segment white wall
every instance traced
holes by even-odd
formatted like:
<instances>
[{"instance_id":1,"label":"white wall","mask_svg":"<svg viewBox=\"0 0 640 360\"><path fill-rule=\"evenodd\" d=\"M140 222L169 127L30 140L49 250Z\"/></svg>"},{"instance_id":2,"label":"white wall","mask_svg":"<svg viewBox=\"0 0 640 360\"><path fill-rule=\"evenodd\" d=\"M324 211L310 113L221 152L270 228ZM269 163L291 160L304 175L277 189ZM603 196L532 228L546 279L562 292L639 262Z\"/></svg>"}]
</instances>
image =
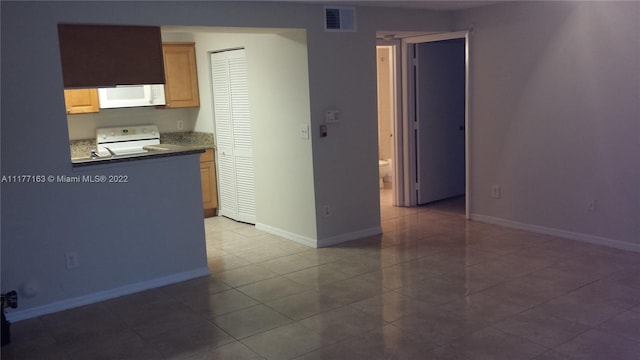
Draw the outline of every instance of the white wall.
<instances>
[{"instance_id":1,"label":"white wall","mask_svg":"<svg viewBox=\"0 0 640 360\"><path fill-rule=\"evenodd\" d=\"M256 181L257 226L272 232L280 233L290 238L315 246L317 236L315 214L311 141L299 139L299 127L303 124L310 125L308 66L306 34L304 30L280 30L277 34L261 33L233 33L228 29L224 32L199 32L195 34L201 105L196 124L196 131L214 132L211 75L209 53L242 47L246 50L250 105L250 114L253 124L254 154Z\"/></svg>"},{"instance_id":2,"label":"white wall","mask_svg":"<svg viewBox=\"0 0 640 360\"><path fill-rule=\"evenodd\" d=\"M313 185L309 185L309 170L303 167L303 177L289 177L285 182L294 191L304 193L302 199L293 205L302 213L316 212L315 205L332 205L333 216L317 219L317 240L347 239L379 227L377 172L377 140L375 81L375 31L387 29L408 30L449 29L450 16L438 13L359 8L357 33L324 33L322 23L323 6L264 3L200 2L2 2L1 6L2 101L1 166L2 175L39 174L70 175L75 173L69 160L68 129L64 106L62 78L56 28L58 23L93 23L106 24L291 28L306 29L310 107L309 118L288 118L284 128L291 130L290 123L310 121L312 132ZM27 298L21 293L20 311L31 316L44 311L111 296L118 289L130 289L141 283L148 285L196 273L206 264L201 213L197 155L181 158L85 169L86 174L129 174L132 182L97 187L55 184L1 185L2 292L17 289L31 279L39 280L42 289L35 297ZM338 107L343 112L344 122L330 128L328 138L319 139L317 129L323 121L324 109ZM73 271L64 269L64 254L68 251L78 251L80 268ZM297 139L288 144L280 144L269 153L294 149L308 150ZM268 39L273 42L285 43L302 57L294 39ZM266 221L283 228L288 225L265 215ZM149 223L159 227L149 232ZM304 70L296 65L295 74ZM276 127L263 130L273 133ZM292 232L304 231L293 227Z\"/></svg>"},{"instance_id":3,"label":"white wall","mask_svg":"<svg viewBox=\"0 0 640 360\"><path fill-rule=\"evenodd\" d=\"M640 146L640 2L541 2L497 5L455 14L455 27L463 29L474 23L475 31L471 38L471 101L472 213L479 219L499 222L640 251L640 162L637 158ZM491 185L502 186L502 199L490 199ZM595 212L587 212L587 202L596 200Z\"/></svg>"},{"instance_id":4,"label":"white wall","mask_svg":"<svg viewBox=\"0 0 640 360\"><path fill-rule=\"evenodd\" d=\"M393 76L395 69L392 55L393 47L389 46L381 46L376 49L377 61L377 94L378 116L378 135L379 159L391 159L393 155L394 140L392 136L393 132L393 119L394 115L393 106L393 100L394 82Z\"/></svg>"}]
</instances>

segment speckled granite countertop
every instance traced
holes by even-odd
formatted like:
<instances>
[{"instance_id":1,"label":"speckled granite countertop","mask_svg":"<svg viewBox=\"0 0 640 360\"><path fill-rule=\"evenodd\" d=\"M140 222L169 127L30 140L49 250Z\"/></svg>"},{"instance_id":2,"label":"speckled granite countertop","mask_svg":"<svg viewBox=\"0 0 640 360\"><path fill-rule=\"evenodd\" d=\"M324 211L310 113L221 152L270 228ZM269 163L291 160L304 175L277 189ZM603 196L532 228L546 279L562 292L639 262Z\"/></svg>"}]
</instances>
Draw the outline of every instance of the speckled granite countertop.
<instances>
[{"instance_id":1,"label":"speckled granite countertop","mask_svg":"<svg viewBox=\"0 0 640 360\"><path fill-rule=\"evenodd\" d=\"M214 148L214 136L212 133L192 132L175 132L171 133L160 133L160 140L161 144L173 144L198 148Z\"/></svg>"},{"instance_id":2,"label":"speckled granite countertop","mask_svg":"<svg viewBox=\"0 0 640 360\"><path fill-rule=\"evenodd\" d=\"M160 140L161 144L172 144L190 147L196 149L214 148L214 137L212 133L192 132L175 132L171 133L160 133ZM95 139L74 140L70 141L70 150L72 160L90 157L91 151L96 149L96 143Z\"/></svg>"},{"instance_id":3,"label":"speckled granite countertop","mask_svg":"<svg viewBox=\"0 0 640 360\"><path fill-rule=\"evenodd\" d=\"M78 158L90 157L91 151L96 150L96 139L86 139L84 140L70 140L70 146L71 156L72 160Z\"/></svg>"},{"instance_id":4,"label":"speckled granite countertop","mask_svg":"<svg viewBox=\"0 0 640 360\"><path fill-rule=\"evenodd\" d=\"M105 158L91 159L91 151L96 150L96 139L74 140L70 141L70 145L71 159L74 166L82 166L112 162L118 162L136 160L152 157L167 156L173 156L192 153L198 153L207 148L214 148L214 139L213 134L209 133L193 132L177 132L173 133L160 133L160 143L180 146L171 149L155 151L149 151L149 153Z\"/></svg>"},{"instance_id":5,"label":"speckled granite countertop","mask_svg":"<svg viewBox=\"0 0 640 360\"><path fill-rule=\"evenodd\" d=\"M72 163L73 167L78 167L95 165L108 164L133 161L147 159L166 157L171 157L201 153L205 152L204 148L196 148L187 146L179 149L169 149L165 150L149 151L145 153L141 153L125 155L94 158L89 157L72 159Z\"/></svg>"}]
</instances>

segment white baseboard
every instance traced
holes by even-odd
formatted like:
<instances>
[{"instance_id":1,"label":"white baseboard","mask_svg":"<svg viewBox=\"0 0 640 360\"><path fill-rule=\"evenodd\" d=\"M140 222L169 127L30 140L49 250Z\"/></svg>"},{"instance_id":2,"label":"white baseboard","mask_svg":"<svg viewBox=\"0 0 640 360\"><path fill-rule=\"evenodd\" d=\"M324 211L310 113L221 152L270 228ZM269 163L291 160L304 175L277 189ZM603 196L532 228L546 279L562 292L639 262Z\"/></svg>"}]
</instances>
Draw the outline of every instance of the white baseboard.
<instances>
[{"instance_id":1,"label":"white baseboard","mask_svg":"<svg viewBox=\"0 0 640 360\"><path fill-rule=\"evenodd\" d=\"M288 239L313 248L317 248L317 244L316 240L311 238L296 234L268 225L260 223L255 224L256 229L275 235Z\"/></svg>"},{"instance_id":2,"label":"white baseboard","mask_svg":"<svg viewBox=\"0 0 640 360\"><path fill-rule=\"evenodd\" d=\"M640 252L640 244L634 244L617 240L591 235L535 225L518 222L500 218L476 214L471 214L471 220L489 223L517 229L529 231L583 242L629 251Z\"/></svg>"},{"instance_id":3,"label":"white baseboard","mask_svg":"<svg viewBox=\"0 0 640 360\"><path fill-rule=\"evenodd\" d=\"M183 281L205 276L210 274L208 267L203 267L198 269L149 280L117 288L54 302L52 303L23 310L11 311L6 313L7 319L13 322L36 317L69 309L119 297Z\"/></svg>"},{"instance_id":4,"label":"white baseboard","mask_svg":"<svg viewBox=\"0 0 640 360\"><path fill-rule=\"evenodd\" d=\"M325 247L342 243L352 240L354 240L370 236L381 234L382 230L380 226L377 227L366 229L361 230L321 239L318 239L318 247Z\"/></svg>"},{"instance_id":5,"label":"white baseboard","mask_svg":"<svg viewBox=\"0 0 640 360\"><path fill-rule=\"evenodd\" d=\"M264 224L256 223L256 229L264 231L311 247L316 248L324 247L338 244L352 240L354 240L369 236L377 235L382 233L382 230L380 226L339 235L327 238L317 240L296 234Z\"/></svg>"}]
</instances>

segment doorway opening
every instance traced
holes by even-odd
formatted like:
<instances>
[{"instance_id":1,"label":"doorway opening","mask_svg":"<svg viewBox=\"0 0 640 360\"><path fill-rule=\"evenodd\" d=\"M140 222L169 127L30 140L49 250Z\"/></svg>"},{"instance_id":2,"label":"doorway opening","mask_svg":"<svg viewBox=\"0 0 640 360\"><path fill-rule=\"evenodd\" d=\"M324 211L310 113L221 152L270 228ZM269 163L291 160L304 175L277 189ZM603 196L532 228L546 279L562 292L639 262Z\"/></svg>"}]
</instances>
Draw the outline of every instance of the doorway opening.
<instances>
[{"instance_id":1,"label":"doorway opening","mask_svg":"<svg viewBox=\"0 0 640 360\"><path fill-rule=\"evenodd\" d=\"M381 206L391 206L396 205L396 199L393 193L396 178L393 170L395 165L394 156L394 144L396 115L395 66L395 45L378 45L376 48L377 70L378 130L379 184L380 188Z\"/></svg>"},{"instance_id":2,"label":"doorway opening","mask_svg":"<svg viewBox=\"0 0 640 360\"><path fill-rule=\"evenodd\" d=\"M459 32L402 38L403 70L403 89L406 95L403 105L405 110L402 125L407 142L404 150L408 159L405 180L405 198L408 206L440 206L445 202L448 208L455 208L468 219L470 210L469 157L469 59L468 32Z\"/></svg>"},{"instance_id":3,"label":"doorway opening","mask_svg":"<svg viewBox=\"0 0 640 360\"><path fill-rule=\"evenodd\" d=\"M399 136L402 132L402 115L401 96L402 92L401 69L402 58L401 53L401 39L383 34L378 38L376 47L378 116L378 155L380 195L380 201L381 208L389 208L397 206L404 206L403 188L404 184L404 167L402 155L403 140Z\"/></svg>"}]
</instances>

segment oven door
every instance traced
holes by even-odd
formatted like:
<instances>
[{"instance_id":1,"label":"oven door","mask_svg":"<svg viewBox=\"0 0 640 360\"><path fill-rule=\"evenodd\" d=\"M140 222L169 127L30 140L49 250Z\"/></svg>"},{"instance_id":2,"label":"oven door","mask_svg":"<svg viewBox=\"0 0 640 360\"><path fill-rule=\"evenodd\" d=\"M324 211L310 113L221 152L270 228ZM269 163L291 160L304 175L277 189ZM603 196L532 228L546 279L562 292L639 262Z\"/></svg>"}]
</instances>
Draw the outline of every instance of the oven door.
<instances>
[{"instance_id":1,"label":"oven door","mask_svg":"<svg viewBox=\"0 0 640 360\"><path fill-rule=\"evenodd\" d=\"M120 142L106 143L101 143L97 145L98 155L102 157L107 156L121 156L141 154L149 152L143 147L152 146L159 146L159 139L150 139L148 140L141 140Z\"/></svg>"}]
</instances>

